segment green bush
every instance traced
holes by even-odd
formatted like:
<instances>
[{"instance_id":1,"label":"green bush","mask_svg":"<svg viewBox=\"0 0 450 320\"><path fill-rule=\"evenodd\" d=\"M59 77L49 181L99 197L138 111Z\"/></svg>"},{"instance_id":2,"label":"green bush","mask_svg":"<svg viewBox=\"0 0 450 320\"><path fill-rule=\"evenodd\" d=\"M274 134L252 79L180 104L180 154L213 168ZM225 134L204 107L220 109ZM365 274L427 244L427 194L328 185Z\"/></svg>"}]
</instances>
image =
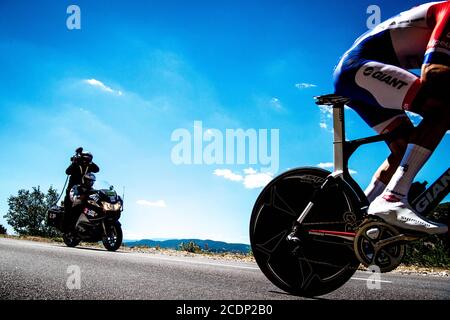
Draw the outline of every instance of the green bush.
<instances>
[{"instance_id":1,"label":"green bush","mask_svg":"<svg viewBox=\"0 0 450 320\"><path fill-rule=\"evenodd\" d=\"M413 242L408 245L407 252L403 261L404 264L409 265L413 265L429 267L435 267L450 268L450 247L448 234L443 235L435 235ZM431 220L443 223L448 223L450 208L450 203L445 203L438 206L434 212L428 216Z\"/></svg>"},{"instance_id":2,"label":"green bush","mask_svg":"<svg viewBox=\"0 0 450 320\"><path fill-rule=\"evenodd\" d=\"M193 241L186 242L188 243L182 242L179 246L179 250L188 252L193 253L201 253L202 251L202 250L198 244L197 244Z\"/></svg>"},{"instance_id":3,"label":"green bush","mask_svg":"<svg viewBox=\"0 0 450 320\"><path fill-rule=\"evenodd\" d=\"M5 234L6 236L7 232L7 229L2 225L0 225L0 234Z\"/></svg>"}]
</instances>

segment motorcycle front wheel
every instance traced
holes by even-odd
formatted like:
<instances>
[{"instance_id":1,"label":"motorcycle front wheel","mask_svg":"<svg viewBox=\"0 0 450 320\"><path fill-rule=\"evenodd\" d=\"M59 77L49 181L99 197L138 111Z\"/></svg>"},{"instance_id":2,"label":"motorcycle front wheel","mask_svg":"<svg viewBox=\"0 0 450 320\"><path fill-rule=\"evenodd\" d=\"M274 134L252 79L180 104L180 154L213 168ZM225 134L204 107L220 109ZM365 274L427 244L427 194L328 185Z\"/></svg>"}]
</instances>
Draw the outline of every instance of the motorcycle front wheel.
<instances>
[{"instance_id":1,"label":"motorcycle front wheel","mask_svg":"<svg viewBox=\"0 0 450 320\"><path fill-rule=\"evenodd\" d=\"M281 289L291 294L303 296L316 296L325 294L335 290L348 281L357 269L359 262L354 253L351 240L332 236L324 236L323 230L332 235L349 234L357 228L358 218L355 201L342 186L333 187L328 190L320 191L320 197L315 199L313 209L303 222L301 226L303 236L300 245L294 246L286 240L286 236L291 232L294 221L298 218L313 197L316 190L320 189L330 172L315 168L299 168L284 173L274 179L263 189L256 202L253 209L250 224L250 240L253 254L260 269L271 282Z\"/></svg>"},{"instance_id":2,"label":"motorcycle front wheel","mask_svg":"<svg viewBox=\"0 0 450 320\"><path fill-rule=\"evenodd\" d=\"M102 241L105 248L109 251L116 251L121 246L123 238L123 235L120 223L119 222L115 222L115 223L106 226L106 228L107 234L102 236Z\"/></svg>"}]
</instances>

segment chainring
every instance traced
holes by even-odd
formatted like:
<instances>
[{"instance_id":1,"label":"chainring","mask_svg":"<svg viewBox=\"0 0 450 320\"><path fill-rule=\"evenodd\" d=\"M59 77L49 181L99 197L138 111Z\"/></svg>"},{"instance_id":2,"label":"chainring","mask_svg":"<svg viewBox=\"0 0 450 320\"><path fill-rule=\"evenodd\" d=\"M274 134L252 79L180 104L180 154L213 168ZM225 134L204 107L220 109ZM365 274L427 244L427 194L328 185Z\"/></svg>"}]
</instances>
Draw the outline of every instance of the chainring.
<instances>
[{"instance_id":1,"label":"chainring","mask_svg":"<svg viewBox=\"0 0 450 320\"><path fill-rule=\"evenodd\" d=\"M400 235L400 232L392 226L384 222L371 219L367 219L361 225L356 235L354 242L354 250L358 259L364 266L369 267L375 266L379 268L381 273L392 271L399 266L406 252L404 243L397 241L389 242L392 238Z\"/></svg>"}]
</instances>

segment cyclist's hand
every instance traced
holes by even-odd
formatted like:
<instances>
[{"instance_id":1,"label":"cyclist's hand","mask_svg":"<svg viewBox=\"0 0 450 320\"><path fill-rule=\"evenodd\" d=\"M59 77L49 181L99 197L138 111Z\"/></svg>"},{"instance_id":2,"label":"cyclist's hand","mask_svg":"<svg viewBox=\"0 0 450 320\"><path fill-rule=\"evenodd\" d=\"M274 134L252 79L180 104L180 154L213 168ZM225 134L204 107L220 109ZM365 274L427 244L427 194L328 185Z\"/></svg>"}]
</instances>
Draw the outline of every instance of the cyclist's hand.
<instances>
[{"instance_id":1,"label":"cyclist's hand","mask_svg":"<svg viewBox=\"0 0 450 320\"><path fill-rule=\"evenodd\" d=\"M450 79L450 68L447 66L439 64L424 64L422 67L421 77L421 81L422 83L429 82L441 82L443 77L449 77Z\"/></svg>"}]
</instances>

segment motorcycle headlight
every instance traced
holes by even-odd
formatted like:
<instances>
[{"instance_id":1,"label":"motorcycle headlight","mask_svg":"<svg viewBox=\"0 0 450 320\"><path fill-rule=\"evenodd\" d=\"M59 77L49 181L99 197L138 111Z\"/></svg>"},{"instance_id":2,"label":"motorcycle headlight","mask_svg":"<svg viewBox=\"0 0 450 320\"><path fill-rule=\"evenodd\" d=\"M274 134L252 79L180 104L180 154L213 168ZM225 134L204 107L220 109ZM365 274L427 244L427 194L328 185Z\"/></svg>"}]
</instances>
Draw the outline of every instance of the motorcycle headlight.
<instances>
[{"instance_id":1,"label":"motorcycle headlight","mask_svg":"<svg viewBox=\"0 0 450 320\"><path fill-rule=\"evenodd\" d=\"M109 203L105 202L103 204L103 210L108 211L119 211L121 208L121 204L122 203L118 202L114 204Z\"/></svg>"}]
</instances>

